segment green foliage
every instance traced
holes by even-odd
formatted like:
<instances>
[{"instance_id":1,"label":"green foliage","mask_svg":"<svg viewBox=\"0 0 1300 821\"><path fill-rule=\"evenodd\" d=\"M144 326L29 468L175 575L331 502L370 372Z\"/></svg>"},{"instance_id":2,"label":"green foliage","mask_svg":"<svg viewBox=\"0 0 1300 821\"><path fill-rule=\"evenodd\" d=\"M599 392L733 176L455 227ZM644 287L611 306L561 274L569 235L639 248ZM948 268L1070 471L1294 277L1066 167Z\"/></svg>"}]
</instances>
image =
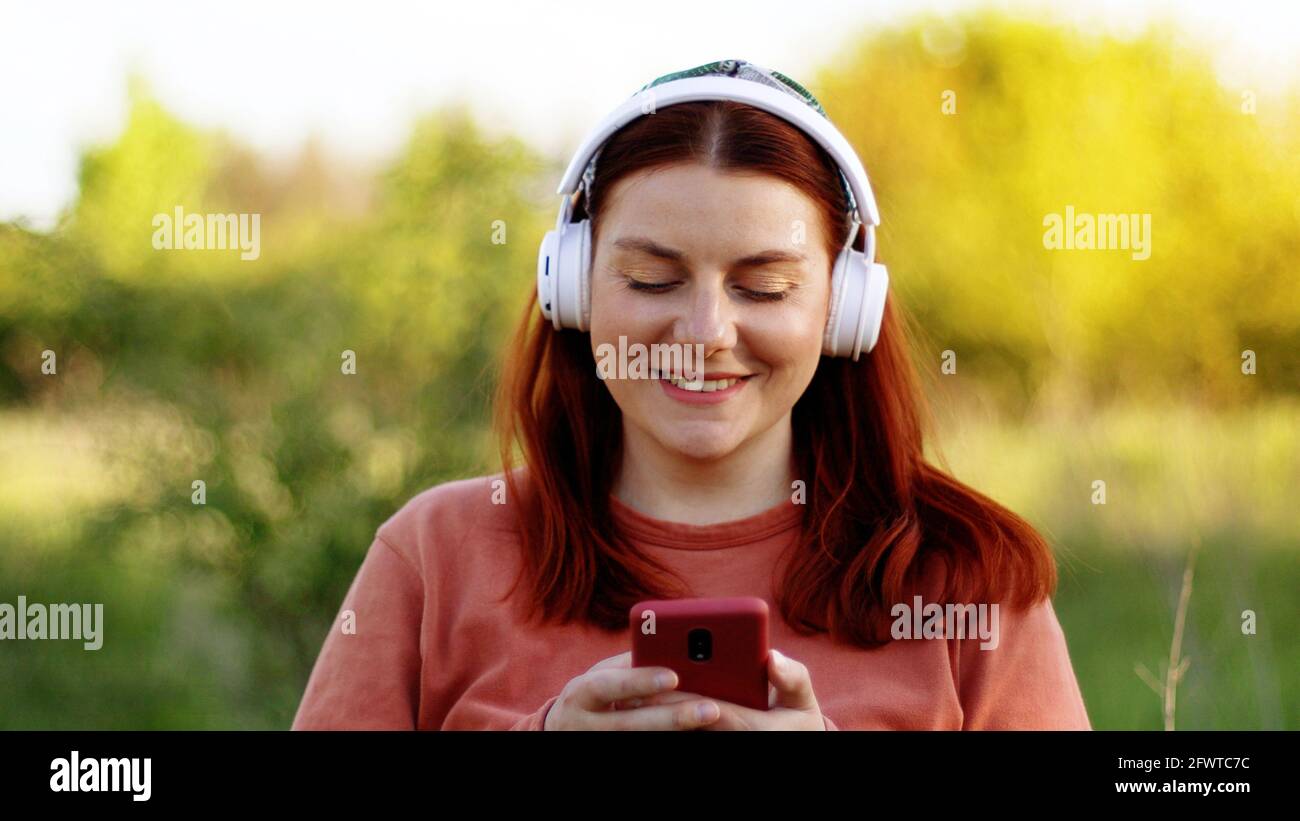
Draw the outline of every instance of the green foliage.
<instances>
[{"instance_id":1,"label":"green foliage","mask_svg":"<svg viewBox=\"0 0 1300 821\"><path fill-rule=\"evenodd\" d=\"M150 225L155 213L171 214L176 205L187 205L198 212L213 169L213 139L192 129L169 114L149 94L143 82L135 78L130 85L130 107L125 129L119 140L112 145L87 152L82 159L79 178L79 196L69 216L68 239L95 254L106 274L140 280L160 276L161 263L173 258L156 253L151 243L152 232L142 234L140 225Z\"/></svg>"},{"instance_id":2,"label":"green foliage","mask_svg":"<svg viewBox=\"0 0 1300 821\"><path fill-rule=\"evenodd\" d=\"M1221 88L1202 50L1193 49L1163 25L1126 40L979 11L953 19L928 18L866 37L824 71L816 88L834 118L860 152L876 187L883 218L881 245L900 297L917 313L939 350L951 349L986 374L1002 370L1007 381L1026 388L1008 398L1032 397L1036 387L1056 380L1076 399L1104 399L1116 395L1193 395L1218 403L1240 402L1260 392L1294 392L1299 384L1300 282L1293 263L1300 249L1300 162L1300 97L1259 96L1256 115L1243 113L1243 89ZM1068 204L1083 213L1151 213L1151 256L1140 261L1124 250L1048 250L1043 243L1045 214L1063 213ZM1240 352L1248 347L1270 366L1248 381L1240 377ZM955 113L943 113L944 92L955 92Z\"/></svg>"},{"instance_id":3,"label":"green foliage","mask_svg":"<svg viewBox=\"0 0 1300 821\"><path fill-rule=\"evenodd\" d=\"M330 621L378 525L416 490L484 467L484 435L491 358L532 279L542 208L523 193L541 165L517 139L490 140L461 112L436 113L423 122L378 183L299 173L321 161L306 155L295 169L277 174L227 140L186 127L137 92L125 130L113 145L89 152L83 165L81 195L58 231L49 236L0 225L0 342L4 353L0 382L8 408L0 419L0 450L16 456L0 470L0 601L26 592L83 590L113 616L105 649L92 656L96 676L75 675L121 701L107 713L58 710L49 694L83 686L70 679L41 695L42 683L79 668L60 650L29 646L2 651L34 662L10 666L4 684L7 726L286 726ZM263 214L263 258L244 262L235 250L155 251L152 217L178 207L189 213L236 211ZM194 664L193 672L146 673L129 661L139 655L159 662L174 656ZM41 350L58 354L59 376L40 375ZM191 504L191 482L206 482L207 505ZM494 220L507 224L506 244L492 243ZM57 532L43 523L67 516L77 525ZM343 352L356 354L356 374L342 373ZM374 196L374 205L358 213L346 203ZM89 582L82 560L96 566L100 583ZM157 575L125 571L145 561ZM88 483L97 491L68 493L67 488ZM48 447L82 439L85 448ZM149 617L128 617L144 605Z\"/></svg>"}]
</instances>

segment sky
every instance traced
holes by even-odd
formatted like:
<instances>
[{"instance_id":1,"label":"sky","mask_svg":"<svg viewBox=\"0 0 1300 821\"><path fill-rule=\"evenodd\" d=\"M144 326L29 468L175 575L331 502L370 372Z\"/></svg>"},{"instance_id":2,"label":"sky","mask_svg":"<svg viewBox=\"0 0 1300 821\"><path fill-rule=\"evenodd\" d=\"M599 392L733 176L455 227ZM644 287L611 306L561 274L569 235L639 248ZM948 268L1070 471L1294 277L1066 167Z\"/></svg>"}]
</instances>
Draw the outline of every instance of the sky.
<instances>
[{"instance_id":1,"label":"sky","mask_svg":"<svg viewBox=\"0 0 1300 821\"><path fill-rule=\"evenodd\" d=\"M289 155L311 136L331 151L362 161L380 160L399 148L415 118L442 103L465 100L488 130L519 134L542 151L565 159L592 126L642 85L660 74L724 58L747 59L802 80L871 27L894 25L919 10L950 14L976 4L959 0L747 0L743 3L661 0L653 4L583 0L532 2L256 2L225 0L219 3L92 2L0 0L0 220L24 219L31 227L47 227L76 195L77 160L84 148L113 140L124 124L128 75L140 73L166 108L194 126L222 129L268 155ZM1030 11L1093 29L1133 34L1153 17L1172 17L1193 35L1214 47L1224 84L1260 88L1300 78L1300 5L1289 0L1232 2L1101 0L1089 3L993 2L979 4Z\"/></svg>"}]
</instances>

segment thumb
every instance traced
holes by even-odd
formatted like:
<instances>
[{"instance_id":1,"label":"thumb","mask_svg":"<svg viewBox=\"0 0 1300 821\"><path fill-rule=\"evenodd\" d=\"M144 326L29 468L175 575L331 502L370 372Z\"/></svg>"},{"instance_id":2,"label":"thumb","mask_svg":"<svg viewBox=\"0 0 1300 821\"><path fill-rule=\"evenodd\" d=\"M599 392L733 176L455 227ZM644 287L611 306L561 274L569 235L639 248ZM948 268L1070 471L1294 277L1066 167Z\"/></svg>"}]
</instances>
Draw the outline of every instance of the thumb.
<instances>
[{"instance_id":1,"label":"thumb","mask_svg":"<svg viewBox=\"0 0 1300 821\"><path fill-rule=\"evenodd\" d=\"M785 656L773 648L769 652L768 667L769 682L775 687L775 705L792 709L810 709L816 706L816 701L808 671L804 665Z\"/></svg>"},{"instance_id":2,"label":"thumb","mask_svg":"<svg viewBox=\"0 0 1300 821\"><path fill-rule=\"evenodd\" d=\"M631 651L627 651L618 655L612 656L601 660L589 668L589 672L595 670L613 668L631 668Z\"/></svg>"}]
</instances>

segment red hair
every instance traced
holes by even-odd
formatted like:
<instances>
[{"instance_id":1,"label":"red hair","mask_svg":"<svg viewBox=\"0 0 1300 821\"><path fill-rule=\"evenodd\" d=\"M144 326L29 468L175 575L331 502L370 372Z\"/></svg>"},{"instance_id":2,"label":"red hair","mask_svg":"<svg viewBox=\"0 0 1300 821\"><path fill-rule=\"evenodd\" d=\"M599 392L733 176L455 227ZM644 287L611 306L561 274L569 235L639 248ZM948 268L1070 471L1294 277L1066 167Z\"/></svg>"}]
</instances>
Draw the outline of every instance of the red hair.
<instances>
[{"instance_id":1,"label":"red hair","mask_svg":"<svg viewBox=\"0 0 1300 821\"><path fill-rule=\"evenodd\" d=\"M940 602L999 602L1026 606L1053 594L1057 571L1048 545L1027 521L923 459L923 419L930 419L914 366L909 318L890 296L876 347L857 362L823 356L807 390L794 405L792 419L796 465L807 486L804 526L772 594L786 623L801 633L823 632L864 647L889 640L890 606L904 600L932 558L946 566ZM595 371L589 336L573 330L558 332L539 314L535 292L508 347L495 400L495 422L508 492L517 513L524 560L523 570L536 614L545 620L582 620L609 629L626 629L628 609L640 599L691 596L689 584L638 550L615 529L608 498L622 459L622 414ZM834 259L850 230L845 199L833 161L800 130L775 116L730 100L671 105L625 126L602 149L589 203L580 206L593 220L593 245L606 192L629 173L691 161L724 170L766 174L793 184L819 204L829 258ZM519 443L527 468L520 483L514 467L514 444Z\"/></svg>"}]
</instances>

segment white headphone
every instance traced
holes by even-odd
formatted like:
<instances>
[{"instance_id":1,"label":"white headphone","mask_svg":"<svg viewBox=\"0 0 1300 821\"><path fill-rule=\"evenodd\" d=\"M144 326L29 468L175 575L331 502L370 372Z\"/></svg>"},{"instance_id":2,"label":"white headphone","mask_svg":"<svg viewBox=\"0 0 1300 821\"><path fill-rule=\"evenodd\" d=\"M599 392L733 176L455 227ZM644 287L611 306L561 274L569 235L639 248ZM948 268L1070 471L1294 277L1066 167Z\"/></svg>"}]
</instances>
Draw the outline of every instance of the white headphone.
<instances>
[{"instance_id":1,"label":"white headphone","mask_svg":"<svg viewBox=\"0 0 1300 821\"><path fill-rule=\"evenodd\" d=\"M590 220L571 222L574 200L585 169L609 137L629 122L654 110L678 103L705 100L732 100L764 110L793 124L818 143L837 164L855 199L850 235L833 266L830 311L823 341L823 354L834 357L850 357L856 361L861 351L871 352L878 339L888 287L887 267L875 262L875 229L881 222L866 171L850 144L828 119L791 94L752 80L731 76L698 76L664 82L627 100L590 133L572 159L557 191L563 198L555 229L547 232L539 248L537 277L538 303L544 317L551 320L555 329L571 328L587 332L590 319L590 268L593 253ZM851 247L864 222L867 229L864 252ZM650 109L645 95L650 95Z\"/></svg>"}]
</instances>

